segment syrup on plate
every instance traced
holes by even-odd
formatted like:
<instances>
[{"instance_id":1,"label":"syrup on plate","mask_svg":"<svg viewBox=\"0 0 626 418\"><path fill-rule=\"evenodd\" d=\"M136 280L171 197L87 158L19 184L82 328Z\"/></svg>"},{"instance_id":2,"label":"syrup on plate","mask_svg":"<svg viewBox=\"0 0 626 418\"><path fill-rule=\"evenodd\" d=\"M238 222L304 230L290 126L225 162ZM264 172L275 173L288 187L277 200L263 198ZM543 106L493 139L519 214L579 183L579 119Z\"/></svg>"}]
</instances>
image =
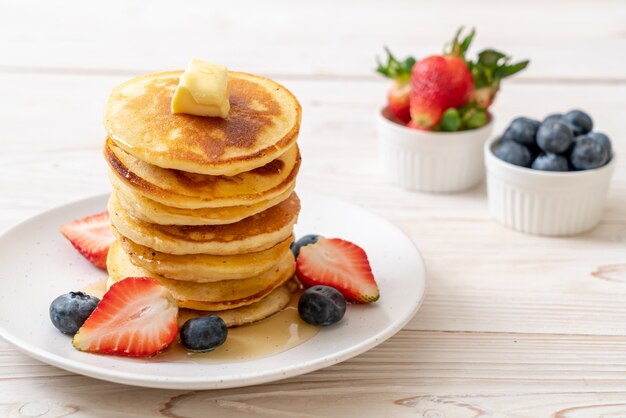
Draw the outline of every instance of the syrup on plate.
<instances>
[{"instance_id":1,"label":"syrup on plate","mask_svg":"<svg viewBox=\"0 0 626 418\"><path fill-rule=\"evenodd\" d=\"M303 321L299 316L297 309L299 293L293 296L288 306L281 311L267 318L249 325L228 329L228 336L225 343L214 350L206 353L197 353L188 351L177 341L164 351L149 359L149 361L162 362L217 363L224 363L248 361L266 357L281 353L302 344L313 337L319 332L319 328ZM106 292L106 279L85 287L82 291L99 298Z\"/></svg>"}]
</instances>

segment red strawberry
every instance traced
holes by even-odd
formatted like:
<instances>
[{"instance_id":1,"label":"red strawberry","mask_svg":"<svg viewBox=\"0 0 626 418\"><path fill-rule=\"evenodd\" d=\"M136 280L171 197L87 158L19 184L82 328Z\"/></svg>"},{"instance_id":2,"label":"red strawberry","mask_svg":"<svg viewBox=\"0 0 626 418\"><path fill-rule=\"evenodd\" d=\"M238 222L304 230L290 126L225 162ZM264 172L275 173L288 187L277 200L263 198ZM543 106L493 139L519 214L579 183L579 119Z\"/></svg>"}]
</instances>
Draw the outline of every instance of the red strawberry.
<instances>
[{"instance_id":1,"label":"red strawberry","mask_svg":"<svg viewBox=\"0 0 626 418\"><path fill-rule=\"evenodd\" d=\"M482 50L478 55L478 59L470 63L475 84L475 90L473 93L473 100L476 104L478 108L488 109L493 102L500 87L501 80L525 69L530 64L528 60L515 63L510 63L510 57L501 52L491 49Z\"/></svg>"},{"instance_id":2,"label":"red strawberry","mask_svg":"<svg viewBox=\"0 0 626 418\"><path fill-rule=\"evenodd\" d=\"M465 104L470 100L474 88L473 79L468 67L463 59L453 56L442 56L434 55L421 60L414 65L412 73L411 86L410 108L411 118L415 125L425 128L431 128L438 124L444 112L450 108L455 108Z\"/></svg>"},{"instance_id":3,"label":"red strawberry","mask_svg":"<svg viewBox=\"0 0 626 418\"><path fill-rule=\"evenodd\" d=\"M492 103L499 88L500 87L492 87L488 86L475 89L473 94L473 98L478 108L488 109Z\"/></svg>"},{"instance_id":4,"label":"red strawberry","mask_svg":"<svg viewBox=\"0 0 626 418\"><path fill-rule=\"evenodd\" d=\"M296 275L306 288L318 285L324 285L332 287L341 292L348 301L363 303L373 302L379 299L379 290L374 278L366 253L362 248L350 242L336 238L331 239L320 238L316 243L301 247L296 266Z\"/></svg>"},{"instance_id":5,"label":"red strawberry","mask_svg":"<svg viewBox=\"0 0 626 418\"><path fill-rule=\"evenodd\" d=\"M413 121L411 121L406 124L406 127L417 130L424 131L429 131L429 129L424 127L420 126Z\"/></svg>"},{"instance_id":6,"label":"red strawberry","mask_svg":"<svg viewBox=\"0 0 626 418\"><path fill-rule=\"evenodd\" d=\"M153 356L171 344L177 335L178 329L177 319L178 309L175 301L167 289L151 278L143 277L131 277L114 284L104 296L94 311L87 319L74 337L72 343L77 350L95 353L129 356Z\"/></svg>"},{"instance_id":7,"label":"red strawberry","mask_svg":"<svg viewBox=\"0 0 626 418\"><path fill-rule=\"evenodd\" d=\"M387 54L387 61L384 65L378 60L378 66L376 71L384 76L393 80L393 83L388 92L388 109L404 124L410 121L410 82L411 70L416 60L412 57L408 57L403 61L398 61L388 48L384 48Z\"/></svg>"},{"instance_id":8,"label":"red strawberry","mask_svg":"<svg viewBox=\"0 0 626 418\"><path fill-rule=\"evenodd\" d=\"M388 108L402 123L406 123L411 120L410 111L410 96L411 86L408 81L404 82L394 81L388 92Z\"/></svg>"},{"instance_id":9,"label":"red strawberry","mask_svg":"<svg viewBox=\"0 0 626 418\"><path fill-rule=\"evenodd\" d=\"M485 49L478 53L478 58L474 60L465 60L465 55L476 32L472 29L468 35L461 39L460 36L463 31L463 26L457 31L453 40L449 45L448 55L459 57L464 59L469 67L472 75L475 89L472 94L472 100L477 108L488 109L493 102L499 89L501 80L525 69L529 63L528 60L515 63L510 63L511 58L504 53L493 49Z\"/></svg>"},{"instance_id":10,"label":"red strawberry","mask_svg":"<svg viewBox=\"0 0 626 418\"><path fill-rule=\"evenodd\" d=\"M115 238L110 230L110 222L108 212L104 212L78 220L73 221L62 226L60 231L82 255L99 268L106 269L106 260L109 248Z\"/></svg>"}]
</instances>

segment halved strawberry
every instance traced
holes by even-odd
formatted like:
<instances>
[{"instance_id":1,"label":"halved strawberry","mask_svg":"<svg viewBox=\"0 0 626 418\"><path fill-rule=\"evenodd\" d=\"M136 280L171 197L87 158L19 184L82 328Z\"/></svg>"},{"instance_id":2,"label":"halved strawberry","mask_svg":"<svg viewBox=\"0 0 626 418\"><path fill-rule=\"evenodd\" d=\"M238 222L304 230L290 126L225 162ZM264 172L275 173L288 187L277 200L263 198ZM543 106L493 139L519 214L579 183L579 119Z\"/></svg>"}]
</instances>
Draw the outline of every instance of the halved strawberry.
<instances>
[{"instance_id":1,"label":"halved strawberry","mask_svg":"<svg viewBox=\"0 0 626 418\"><path fill-rule=\"evenodd\" d=\"M110 222L108 212L104 212L81 219L73 221L62 226L60 231L81 254L99 268L106 269L106 260L109 248L115 239L110 229Z\"/></svg>"},{"instance_id":2,"label":"halved strawberry","mask_svg":"<svg viewBox=\"0 0 626 418\"><path fill-rule=\"evenodd\" d=\"M374 278L367 256L364 250L351 242L336 238L330 239L321 237L317 242L301 248L296 265L296 275L306 288L318 285L324 285L332 287L341 292L348 301L363 303L373 302L379 299L379 290Z\"/></svg>"},{"instance_id":3,"label":"halved strawberry","mask_svg":"<svg viewBox=\"0 0 626 418\"><path fill-rule=\"evenodd\" d=\"M108 291L74 337L72 343L77 350L95 353L128 356L153 356L170 345L178 334L178 309L175 301L167 289L150 277L131 277L115 283Z\"/></svg>"}]
</instances>

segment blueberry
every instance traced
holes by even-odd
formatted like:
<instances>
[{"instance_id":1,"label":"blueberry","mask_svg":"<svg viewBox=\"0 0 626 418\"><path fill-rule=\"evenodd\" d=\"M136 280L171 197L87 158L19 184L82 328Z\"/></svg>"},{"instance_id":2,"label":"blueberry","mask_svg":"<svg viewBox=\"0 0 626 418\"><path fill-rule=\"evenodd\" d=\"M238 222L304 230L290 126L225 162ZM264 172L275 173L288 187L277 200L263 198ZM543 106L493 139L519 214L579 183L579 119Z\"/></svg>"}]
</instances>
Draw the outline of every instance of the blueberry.
<instances>
[{"instance_id":1,"label":"blueberry","mask_svg":"<svg viewBox=\"0 0 626 418\"><path fill-rule=\"evenodd\" d=\"M543 152L538 146L536 143L534 143L526 147L530 153L531 155L531 161L534 161L539 155L543 154Z\"/></svg>"},{"instance_id":2,"label":"blueberry","mask_svg":"<svg viewBox=\"0 0 626 418\"><path fill-rule=\"evenodd\" d=\"M564 157L559 155L551 154L542 154L535 159L532 164L531 168L539 170L550 171L568 171L569 167L568 160Z\"/></svg>"},{"instance_id":3,"label":"blueberry","mask_svg":"<svg viewBox=\"0 0 626 418\"><path fill-rule=\"evenodd\" d=\"M522 145L528 146L534 144L537 130L541 123L538 121L524 117L518 117L512 121L505 131L502 137L502 141L505 142L511 140L517 142Z\"/></svg>"},{"instance_id":4,"label":"blueberry","mask_svg":"<svg viewBox=\"0 0 626 418\"><path fill-rule=\"evenodd\" d=\"M180 329L179 333L181 342L183 346L192 351L203 352L211 351L224 343L227 337L228 331L226 324L219 316L215 315L202 316L204 317L193 318L186 321Z\"/></svg>"},{"instance_id":5,"label":"blueberry","mask_svg":"<svg viewBox=\"0 0 626 418\"><path fill-rule=\"evenodd\" d=\"M586 134L592 130L593 126L593 122L590 116L586 113L580 110L575 109L568 112L563 116L563 120L571 127L575 136L582 135Z\"/></svg>"},{"instance_id":6,"label":"blueberry","mask_svg":"<svg viewBox=\"0 0 626 418\"><path fill-rule=\"evenodd\" d=\"M303 292L299 300L298 307L298 311L301 318L306 322L313 325L322 326L327 326L337 322L343 318L346 310L346 302L344 297L340 292L333 288L328 286L318 285L310 288Z\"/></svg>"},{"instance_id":7,"label":"blueberry","mask_svg":"<svg viewBox=\"0 0 626 418\"><path fill-rule=\"evenodd\" d=\"M547 153L553 153L558 154L566 152L570 147L574 141L574 137L571 129L565 124L561 122L548 121L543 123L542 123L537 132L537 143L542 150Z\"/></svg>"},{"instance_id":8,"label":"blueberry","mask_svg":"<svg viewBox=\"0 0 626 418\"><path fill-rule=\"evenodd\" d=\"M559 113L555 113L557 114L551 114L544 118L542 122L542 124L547 122L550 121L561 122L563 117L563 115Z\"/></svg>"},{"instance_id":9,"label":"blueberry","mask_svg":"<svg viewBox=\"0 0 626 418\"><path fill-rule=\"evenodd\" d=\"M609 157L610 158L612 154L612 145L610 140L608 136L602 133L598 132L589 132L589 133L585 135L593 139L598 142L603 143L607 149Z\"/></svg>"},{"instance_id":10,"label":"blueberry","mask_svg":"<svg viewBox=\"0 0 626 418\"><path fill-rule=\"evenodd\" d=\"M602 142L596 140L589 136L585 135L577 138L570 157L572 166L579 170L584 170L597 168L602 166L609 161L609 154L606 145Z\"/></svg>"},{"instance_id":11,"label":"blueberry","mask_svg":"<svg viewBox=\"0 0 626 418\"><path fill-rule=\"evenodd\" d=\"M525 147L516 142L503 142L495 149L494 154L495 156L502 160L515 165L526 167L530 166L531 160L531 154L529 150Z\"/></svg>"},{"instance_id":12,"label":"blueberry","mask_svg":"<svg viewBox=\"0 0 626 418\"><path fill-rule=\"evenodd\" d=\"M316 243L321 237L320 235L310 234L302 237L296 241L292 242L290 248L293 253L295 258L297 258L299 254L301 247L312 244Z\"/></svg>"},{"instance_id":13,"label":"blueberry","mask_svg":"<svg viewBox=\"0 0 626 418\"><path fill-rule=\"evenodd\" d=\"M59 296L50 304L49 311L50 318L54 326L63 333L73 335L77 332L96 307L100 301L99 299L82 292L70 292L70 293Z\"/></svg>"}]
</instances>

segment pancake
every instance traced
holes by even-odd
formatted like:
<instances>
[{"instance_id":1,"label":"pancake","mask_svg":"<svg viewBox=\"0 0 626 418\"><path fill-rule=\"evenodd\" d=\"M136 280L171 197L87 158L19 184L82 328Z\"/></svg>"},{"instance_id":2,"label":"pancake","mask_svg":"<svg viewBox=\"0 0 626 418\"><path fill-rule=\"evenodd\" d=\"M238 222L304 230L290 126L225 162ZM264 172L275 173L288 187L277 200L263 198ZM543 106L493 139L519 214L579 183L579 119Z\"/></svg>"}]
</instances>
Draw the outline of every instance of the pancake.
<instances>
[{"instance_id":1,"label":"pancake","mask_svg":"<svg viewBox=\"0 0 626 418\"><path fill-rule=\"evenodd\" d=\"M215 117L202 117L185 114L172 114L170 104L182 71L174 71L142 75L113 88L105 108L105 127L111 139L124 150L138 159L160 167L208 175L234 175L260 167L277 158L295 143L299 130L301 118L301 107L294 95L281 85L269 79L256 75L238 72L229 72L229 89L230 113L226 119Z\"/></svg>"},{"instance_id":2,"label":"pancake","mask_svg":"<svg viewBox=\"0 0 626 418\"><path fill-rule=\"evenodd\" d=\"M284 309L290 302L301 285L294 278L275 289L262 299L249 305L242 306L235 308L218 311L202 311L185 308L180 308L178 314L178 322L180 327L189 319L210 315L217 315L221 317L228 327L237 327L250 324L266 318ZM110 277L106 284L108 289L115 283Z\"/></svg>"},{"instance_id":3,"label":"pancake","mask_svg":"<svg viewBox=\"0 0 626 418\"><path fill-rule=\"evenodd\" d=\"M234 255L208 255L204 254L174 255L158 252L150 248L137 244L122 236L113 227L113 232L118 237L121 246L128 255L133 264L151 271L155 273L174 280L202 283L221 281L235 281L257 275L272 268L285 253L291 253L290 245L293 240L292 236L269 249L258 252Z\"/></svg>"},{"instance_id":4,"label":"pancake","mask_svg":"<svg viewBox=\"0 0 626 418\"><path fill-rule=\"evenodd\" d=\"M300 202L296 194L292 193L288 199L271 208L235 223L223 225L203 226L167 226L148 223L135 218L128 214L121 206L115 192L109 199L108 210L112 224L119 233L134 242L157 251L173 255L196 254L231 255L256 252L268 249L280 242L291 237L294 225L297 220L300 209Z\"/></svg>"},{"instance_id":5,"label":"pancake","mask_svg":"<svg viewBox=\"0 0 626 418\"><path fill-rule=\"evenodd\" d=\"M236 308L219 311L201 311L184 308L179 309L178 321L180 326L190 319L213 314L220 316L224 321L228 327L236 327L245 325L262 320L284 309L290 302L301 285L294 279L288 281L271 292L264 298L252 304Z\"/></svg>"},{"instance_id":6,"label":"pancake","mask_svg":"<svg viewBox=\"0 0 626 418\"><path fill-rule=\"evenodd\" d=\"M159 203L145 197L135 192L113 174L109 172L109 177L121 206L134 217L150 223L164 225L185 225L189 226L202 225L222 225L236 222L266 210L289 198L293 191L294 185L278 196L272 199L248 206L236 206L220 208L190 209L173 208Z\"/></svg>"},{"instance_id":7,"label":"pancake","mask_svg":"<svg viewBox=\"0 0 626 418\"><path fill-rule=\"evenodd\" d=\"M222 281L210 283L195 283L168 279L148 270L133 264L130 258L121 245L119 241L115 241L110 248L107 259L107 268L109 275L109 285L128 277L151 277L157 280L170 291L180 307L206 311L224 310L249 305L260 300L287 281L292 278L295 272L295 260L291 252L287 252L278 260L276 265L269 270L250 278L239 280Z\"/></svg>"},{"instance_id":8,"label":"pancake","mask_svg":"<svg viewBox=\"0 0 626 418\"><path fill-rule=\"evenodd\" d=\"M112 173L116 174L117 178L144 196L167 206L191 209L250 205L274 198L293 186L300 166L300 156L296 143L275 160L259 168L233 176L210 176L163 168L138 160L107 139L104 149L104 154Z\"/></svg>"}]
</instances>

